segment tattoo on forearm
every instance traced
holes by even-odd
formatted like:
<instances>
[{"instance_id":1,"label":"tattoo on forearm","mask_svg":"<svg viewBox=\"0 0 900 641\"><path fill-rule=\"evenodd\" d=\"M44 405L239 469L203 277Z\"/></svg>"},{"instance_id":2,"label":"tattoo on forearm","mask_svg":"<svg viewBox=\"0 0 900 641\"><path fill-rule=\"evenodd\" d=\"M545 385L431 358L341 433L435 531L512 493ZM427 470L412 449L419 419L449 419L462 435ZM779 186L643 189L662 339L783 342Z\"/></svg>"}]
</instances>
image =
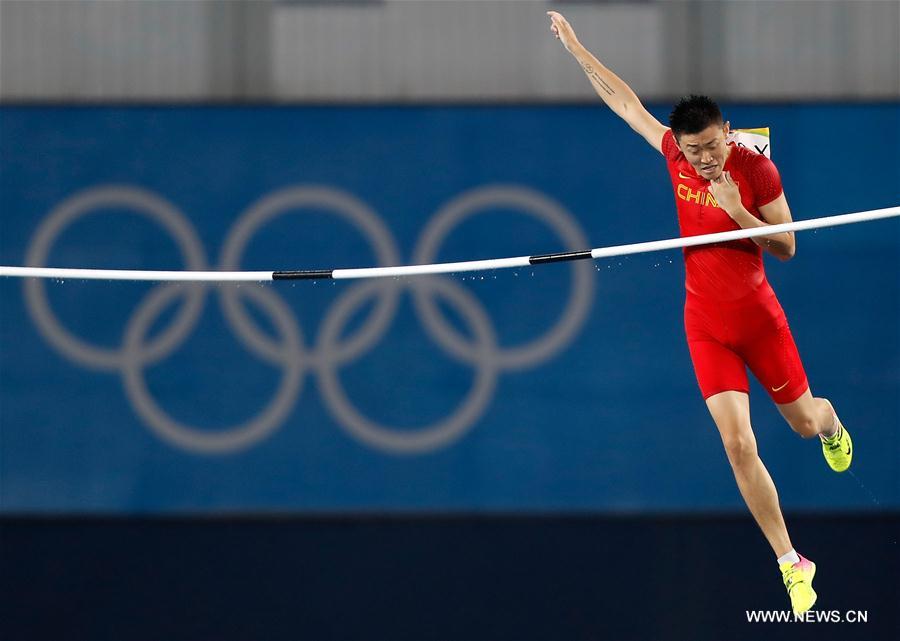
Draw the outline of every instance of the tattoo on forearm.
<instances>
[{"instance_id":1,"label":"tattoo on forearm","mask_svg":"<svg viewBox=\"0 0 900 641\"><path fill-rule=\"evenodd\" d=\"M615 95L615 91L610 86L589 63L582 63L582 67L589 78L593 80L609 95Z\"/></svg>"},{"instance_id":2,"label":"tattoo on forearm","mask_svg":"<svg viewBox=\"0 0 900 641\"><path fill-rule=\"evenodd\" d=\"M614 95L616 92L601 78L599 76L595 71L592 77L593 77L609 95Z\"/></svg>"}]
</instances>

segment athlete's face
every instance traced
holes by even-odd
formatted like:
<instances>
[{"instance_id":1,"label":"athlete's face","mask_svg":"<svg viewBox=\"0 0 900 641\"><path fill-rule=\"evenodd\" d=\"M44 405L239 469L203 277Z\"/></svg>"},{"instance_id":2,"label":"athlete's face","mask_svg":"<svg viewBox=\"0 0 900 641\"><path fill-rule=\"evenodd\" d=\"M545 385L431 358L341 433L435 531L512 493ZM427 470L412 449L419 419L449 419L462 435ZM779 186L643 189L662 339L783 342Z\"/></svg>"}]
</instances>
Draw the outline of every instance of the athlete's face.
<instances>
[{"instance_id":1,"label":"athlete's face","mask_svg":"<svg viewBox=\"0 0 900 641\"><path fill-rule=\"evenodd\" d=\"M722 124L713 124L702 131L694 134L681 134L677 139L678 145L688 161L694 168L700 176L708 180L714 180L721 175L729 151L726 141L729 130L729 122Z\"/></svg>"}]
</instances>

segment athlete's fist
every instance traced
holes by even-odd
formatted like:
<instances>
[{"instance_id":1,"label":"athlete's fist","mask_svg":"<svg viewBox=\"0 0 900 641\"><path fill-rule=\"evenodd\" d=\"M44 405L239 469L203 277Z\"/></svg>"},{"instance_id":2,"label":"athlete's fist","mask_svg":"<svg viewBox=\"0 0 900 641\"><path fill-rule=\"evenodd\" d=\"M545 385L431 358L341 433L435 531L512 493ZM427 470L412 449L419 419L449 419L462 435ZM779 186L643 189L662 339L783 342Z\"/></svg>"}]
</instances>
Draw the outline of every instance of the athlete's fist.
<instances>
[{"instance_id":1,"label":"athlete's fist","mask_svg":"<svg viewBox=\"0 0 900 641\"><path fill-rule=\"evenodd\" d=\"M548 11L547 14L550 18L551 22L551 31L556 38L560 40L567 50L572 53L575 46L579 44L573 29L567 20L559 13L555 11Z\"/></svg>"},{"instance_id":2,"label":"athlete's fist","mask_svg":"<svg viewBox=\"0 0 900 641\"><path fill-rule=\"evenodd\" d=\"M739 212L742 206L739 188L737 184L733 180L729 172L722 172L717 178L710 181L708 189L717 202L720 208L724 210L733 218L735 213Z\"/></svg>"}]
</instances>

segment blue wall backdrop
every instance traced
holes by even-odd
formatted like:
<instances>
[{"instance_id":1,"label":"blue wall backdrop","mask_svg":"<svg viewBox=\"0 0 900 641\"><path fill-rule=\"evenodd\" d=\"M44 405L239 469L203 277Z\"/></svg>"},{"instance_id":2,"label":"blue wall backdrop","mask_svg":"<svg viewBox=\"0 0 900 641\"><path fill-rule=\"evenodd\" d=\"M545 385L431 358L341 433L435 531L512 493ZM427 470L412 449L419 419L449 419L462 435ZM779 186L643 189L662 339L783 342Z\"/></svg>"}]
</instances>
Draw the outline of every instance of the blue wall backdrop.
<instances>
[{"instance_id":1,"label":"blue wall backdrop","mask_svg":"<svg viewBox=\"0 0 900 641\"><path fill-rule=\"evenodd\" d=\"M1 280L0 294L0 497L3 512L170 513L240 511L744 511L716 432L695 384L681 325L683 280L680 252L668 252L619 260L385 283L276 283L241 287ZM331 268L500 257L619 244L678 235L671 190L662 158L604 108L518 107L213 107L2 107L0 113L0 263L78 267L254 269ZM826 468L816 445L792 434L760 387L752 387L752 410L760 451L779 488L783 506L793 510L880 510L900 508L900 225L896 220L802 233L795 259L766 266L790 320L815 393L832 399L855 438L854 475L835 475ZM773 154L797 220L900 204L900 105L723 106L734 126L772 126Z\"/></svg>"}]
</instances>

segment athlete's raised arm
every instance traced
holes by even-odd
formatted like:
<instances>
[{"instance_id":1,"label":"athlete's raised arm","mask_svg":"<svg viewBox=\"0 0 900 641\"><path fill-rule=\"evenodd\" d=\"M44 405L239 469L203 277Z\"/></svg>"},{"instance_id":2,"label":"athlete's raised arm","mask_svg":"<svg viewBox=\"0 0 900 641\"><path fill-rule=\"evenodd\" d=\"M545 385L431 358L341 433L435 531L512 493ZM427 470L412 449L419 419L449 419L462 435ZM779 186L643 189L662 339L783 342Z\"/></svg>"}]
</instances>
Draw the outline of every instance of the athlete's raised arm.
<instances>
[{"instance_id":1,"label":"athlete's raised arm","mask_svg":"<svg viewBox=\"0 0 900 641\"><path fill-rule=\"evenodd\" d=\"M611 109L652 146L662 153L662 139L667 128L647 111L631 88L613 72L600 63L598 59L579 42L570 24L562 15L554 11L546 12L551 20L551 31L580 64L597 93Z\"/></svg>"}]
</instances>

